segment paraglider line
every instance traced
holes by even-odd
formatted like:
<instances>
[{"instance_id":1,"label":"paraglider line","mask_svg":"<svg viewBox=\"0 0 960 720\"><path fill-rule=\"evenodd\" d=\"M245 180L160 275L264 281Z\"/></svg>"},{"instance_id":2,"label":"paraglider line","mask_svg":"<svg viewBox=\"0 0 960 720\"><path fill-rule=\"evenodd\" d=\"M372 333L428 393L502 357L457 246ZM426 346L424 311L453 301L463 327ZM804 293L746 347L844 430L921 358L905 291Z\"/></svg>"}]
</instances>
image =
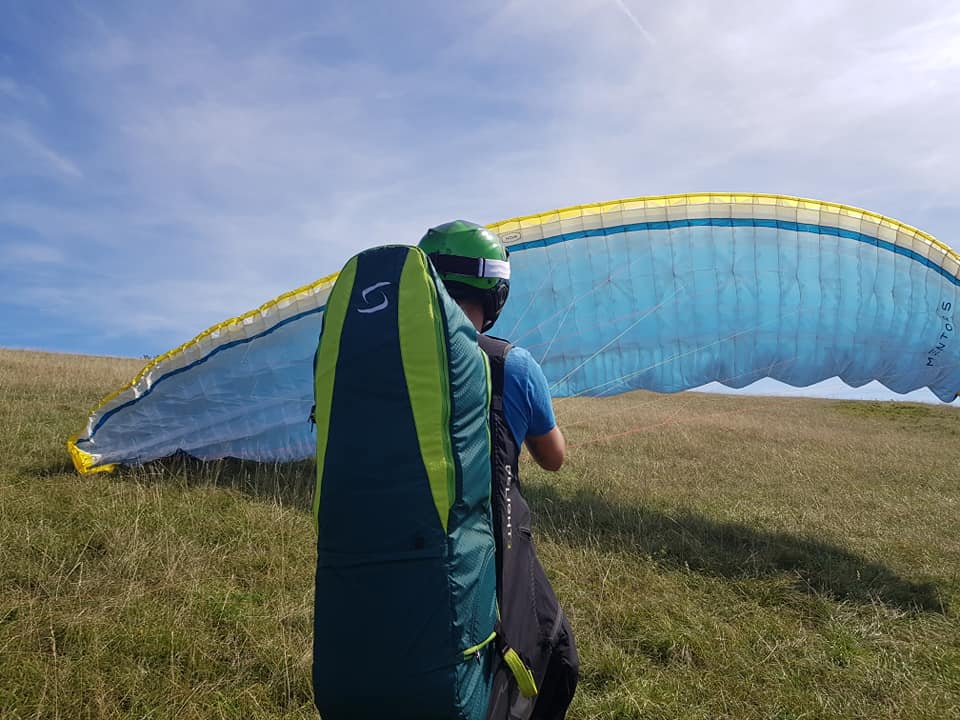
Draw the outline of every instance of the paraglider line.
<instances>
[{"instance_id":1,"label":"paraglider line","mask_svg":"<svg viewBox=\"0 0 960 720\"><path fill-rule=\"evenodd\" d=\"M631 313L607 318L603 321L593 325L590 330L596 331L612 325L616 326L620 321L629 320L636 317L638 312L647 312L647 308L641 308ZM609 284L614 285L614 276L612 275L590 293L595 292ZM525 337L541 327L546 321L543 322L525 332L521 337ZM529 351L540 347L545 343L540 343L524 345ZM708 293L694 293L688 296L691 300L705 295ZM584 298L588 293L578 297L567 307L571 307ZM721 291L730 285L734 283L734 279L730 279L721 287ZM548 320L557 316L561 310L549 317ZM651 309L653 310L661 309L662 305ZM580 338L582 334L571 336Z\"/></svg>"},{"instance_id":2,"label":"paraglider line","mask_svg":"<svg viewBox=\"0 0 960 720\"><path fill-rule=\"evenodd\" d=\"M753 332L763 327L763 323L749 327L695 348L675 354L651 365L586 389L578 393L573 397L585 395L601 388L621 382L625 379L639 375L678 359L716 345L724 343L741 335ZM586 360L579 366L552 385L551 389L568 379L571 375L596 356L596 354ZM612 341L602 348L598 353L603 351ZM798 310L787 314L800 314Z\"/></svg>"},{"instance_id":3,"label":"paraglider line","mask_svg":"<svg viewBox=\"0 0 960 720\"><path fill-rule=\"evenodd\" d=\"M564 423L564 427L577 427L591 424L595 419L621 414L624 409L618 408L604 413L591 413L589 419L571 423ZM643 402L638 402L631 405L629 409L656 405L666 401L668 392L658 393L656 398ZM757 368L714 380L730 388L727 381L756 373ZM796 357L765 365L767 377L774 367L792 364L796 361ZM565 403L583 397L583 395L577 395L557 399L558 405L561 401ZM620 382L620 378L610 382ZM596 397L607 397L605 394ZM695 387L688 389L695 391ZM628 385L627 390L631 390Z\"/></svg>"},{"instance_id":4,"label":"paraglider line","mask_svg":"<svg viewBox=\"0 0 960 720\"><path fill-rule=\"evenodd\" d=\"M518 342L524 338L542 328L562 313L568 314L570 309L586 298L600 291L621 276L628 276L634 266L642 262L642 258L631 258L615 270L609 273L606 279L591 289L579 295L573 297L569 303L544 319L536 325L529 328L521 335L515 338L514 342ZM520 317L515 324L511 332L511 337L532 305L549 274L544 274L544 278L535 292L531 294L531 299ZM533 242L520 245L521 249L529 249L536 246ZM619 228L608 228L610 234L617 232Z\"/></svg>"},{"instance_id":5,"label":"paraglider line","mask_svg":"<svg viewBox=\"0 0 960 720\"><path fill-rule=\"evenodd\" d=\"M530 294L530 299L524 309L519 315L516 321L507 336L508 337L512 337L522 321L530 310L543 287L550 278L550 273L545 272L539 284L534 292Z\"/></svg>"},{"instance_id":6,"label":"paraglider line","mask_svg":"<svg viewBox=\"0 0 960 720\"><path fill-rule=\"evenodd\" d=\"M674 425L691 420L700 420L717 417L744 413L742 409L737 408L732 410L719 411L715 413L707 414L698 414L690 418L684 418L680 419L674 417L660 422L634 428L633 429L596 438L589 440L567 444L569 448L575 448L607 441L627 436L655 428Z\"/></svg>"},{"instance_id":7,"label":"paraglider line","mask_svg":"<svg viewBox=\"0 0 960 720\"><path fill-rule=\"evenodd\" d=\"M569 372L563 377L551 385L551 390L561 384L591 361L657 310L664 306L667 302L677 295L680 291L685 289L685 286L681 285L675 291L644 313L634 322L600 348L593 354L576 367Z\"/></svg>"},{"instance_id":8,"label":"paraglider line","mask_svg":"<svg viewBox=\"0 0 960 720\"><path fill-rule=\"evenodd\" d=\"M604 435L593 439L572 443L568 447L576 447L598 443L627 436L650 429L678 424L693 419L699 419L710 418L735 414L740 414L745 411L738 409L727 410L705 415L697 414L696 418L681 417L687 405L682 405L673 413L669 419L653 424L636 427L626 431ZM717 381L725 384L726 380L734 379L755 372L756 369L719 379ZM770 363L766 366L767 374L774 366L793 363L796 357L779 362ZM657 398L654 402L644 404L657 404L666 398ZM576 423L568 426L573 427L586 423ZM593 418L599 417L593 414Z\"/></svg>"},{"instance_id":9,"label":"paraglider line","mask_svg":"<svg viewBox=\"0 0 960 720\"><path fill-rule=\"evenodd\" d=\"M589 296L599 292L608 285L612 285L618 276L628 274L636 264L640 263L641 259L637 258L629 261L615 271L610 273L606 279L590 290L574 297L565 307L559 309L536 325L529 328L521 335L516 338L514 342L518 342L524 338L542 328L562 313L566 316L571 308ZM526 308L529 310L536 293L531 295L531 301ZM660 306L656 306L651 309L656 310ZM540 346L538 344L527 348ZM514 328L520 323L519 319Z\"/></svg>"},{"instance_id":10,"label":"paraglider line","mask_svg":"<svg viewBox=\"0 0 960 720\"><path fill-rule=\"evenodd\" d=\"M562 307L544 319L536 325L529 328L521 335L515 338L515 341L519 341L547 325L552 320L563 314L568 313L571 308L584 299L593 294L597 293L610 282L610 277L607 280L586 292L574 297L566 306Z\"/></svg>"},{"instance_id":11,"label":"paraglider line","mask_svg":"<svg viewBox=\"0 0 960 720\"><path fill-rule=\"evenodd\" d=\"M550 351L569 315L570 311L574 306L575 303L571 303L567 307L554 333L543 352L539 361L542 364L546 358Z\"/></svg>"}]
</instances>

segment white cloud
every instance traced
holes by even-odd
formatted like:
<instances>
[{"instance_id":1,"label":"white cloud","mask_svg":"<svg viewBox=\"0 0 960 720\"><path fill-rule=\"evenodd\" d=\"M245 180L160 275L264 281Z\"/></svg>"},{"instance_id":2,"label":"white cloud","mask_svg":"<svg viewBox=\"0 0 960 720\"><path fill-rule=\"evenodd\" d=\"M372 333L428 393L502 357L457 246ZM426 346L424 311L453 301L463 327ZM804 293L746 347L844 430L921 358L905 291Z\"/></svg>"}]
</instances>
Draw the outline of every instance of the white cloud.
<instances>
[{"instance_id":1,"label":"white cloud","mask_svg":"<svg viewBox=\"0 0 960 720\"><path fill-rule=\"evenodd\" d=\"M38 163L48 171L68 179L81 179L83 174L77 165L69 158L53 149L39 138L31 128L19 122L0 122L0 140L6 138L11 145L10 149L3 153L8 164L3 172L10 175L15 171L26 173L34 173L39 171Z\"/></svg>"},{"instance_id":2,"label":"white cloud","mask_svg":"<svg viewBox=\"0 0 960 720\"><path fill-rule=\"evenodd\" d=\"M706 190L753 190L805 195L861 205L918 225L958 211L954 188L960 149L960 98L955 91L960 15L936 2L823 4L707 3L683 0L666 5L607 0L555 3L516 1L410 7L393 28L349 4L297 15L297 23L282 28L256 4L232 5L228 15L189 3L158 16L143 8L119 20L86 13L85 25L59 58L81 110L96 126L82 156L58 151L58 141L23 119L0 125L0 135L17 147L3 158L24 167L42 165L52 176L83 186L82 200L63 205L60 198L0 201L0 220L38 233L77 265L74 294L105 299L86 306L101 327L114 327L138 313L154 313L186 339L218 319L241 313L282 292L333 271L362 246L386 242L415 242L425 228L456 216L487 222L565 205L637 195ZM0 91L18 88L13 78Z\"/></svg>"},{"instance_id":3,"label":"white cloud","mask_svg":"<svg viewBox=\"0 0 960 720\"><path fill-rule=\"evenodd\" d=\"M620 9L630 22L648 42L655 45L655 39L642 24L624 0L612 0L613 3Z\"/></svg>"}]
</instances>

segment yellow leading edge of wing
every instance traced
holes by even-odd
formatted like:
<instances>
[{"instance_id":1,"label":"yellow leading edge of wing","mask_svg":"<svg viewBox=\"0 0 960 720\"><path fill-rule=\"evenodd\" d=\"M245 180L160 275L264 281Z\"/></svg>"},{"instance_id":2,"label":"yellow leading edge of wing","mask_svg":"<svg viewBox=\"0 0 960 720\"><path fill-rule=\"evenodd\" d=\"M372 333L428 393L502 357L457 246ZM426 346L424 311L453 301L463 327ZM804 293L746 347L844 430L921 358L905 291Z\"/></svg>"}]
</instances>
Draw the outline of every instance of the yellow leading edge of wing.
<instances>
[{"instance_id":1,"label":"yellow leading edge of wing","mask_svg":"<svg viewBox=\"0 0 960 720\"><path fill-rule=\"evenodd\" d=\"M653 196L642 196L603 202L577 205L536 214L521 216L489 224L488 228L498 233L508 233L539 226L545 223L581 217L587 217L628 210L640 210L681 206L696 206L710 204L722 204L793 208L811 211L826 211L847 217L865 219L881 226L915 236L938 248L947 256L960 262L960 254L933 236L921 230L883 215L849 205L777 194L721 192L707 192Z\"/></svg>"},{"instance_id":2,"label":"yellow leading edge of wing","mask_svg":"<svg viewBox=\"0 0 960 720\"><path fill-rule=\"evenodd\" d=\"M204 341L212 335L238 325L242 326L246 320L269 312L286 302L313 295L324 289L331 288L339 275L339 271L323 277L313 282L284 293L248 312L221 322L205 330L190 340L175 348L150 360L133 379L101 400L89 415L93 415L125 392L133 388L156 367L180 355ZM67 447L76 470L83 475L114 470L115 465L108 465L93 467L95 457L75 446L81 434L76 432L68 441Z\"/></svg>"},{"instance_id":3,"label":"yellow leading edge of wing","mask_svg":"<svg viewBox=\"0 0 960 720\"><path fill-rule=\"evenodd\" d=\"M713 205L725 205L732 209L754 207L763 213L795 213L804 217L818 213L829 214L839 225L847 227L864 222L877 227L875 232L886 237L893 235L897 243L904 238L911 243L918 241L930 247L930 253L940 256L931 259L956 277L960 277L960 253L924 231L877 213L843 204L776 194L724 192L708 192L637 197L572 206L491 223L487 227L503 235L507 244L523 240L523 231L530 231L533 237L541 225L576 222L580 219L594 223L605 221L604 215L614 217L619 213L649 213L651 218L666 213L680 213L679 217L700 217L703 210L695 210ZM131 381L103 399L90 414L91 418L103 408L128 391L134 390L158 366L168 363L219 333L243 324L249 319L269 314L280 306L316 295L332 286L338 275L334 273L277 297L248 312L214 325L187 342L149 361ZM68 439L67 447L75 467L80 474L109 471L113 465L96 466L97 456L80 449L76 444L83 431Z\"/></svg>"}]
</instances>

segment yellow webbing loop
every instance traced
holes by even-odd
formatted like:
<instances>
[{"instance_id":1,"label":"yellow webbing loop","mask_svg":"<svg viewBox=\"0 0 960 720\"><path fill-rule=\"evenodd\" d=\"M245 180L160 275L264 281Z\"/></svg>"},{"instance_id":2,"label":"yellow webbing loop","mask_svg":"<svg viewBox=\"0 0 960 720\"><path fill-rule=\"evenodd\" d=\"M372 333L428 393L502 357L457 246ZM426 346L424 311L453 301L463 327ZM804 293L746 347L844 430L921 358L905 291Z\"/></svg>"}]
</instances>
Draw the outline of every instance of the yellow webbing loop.
<instances>
[{"instance_id":1,"label":"yellow webbing loop","mask_svg":"<svg viewBox=\"0 0 960 720\"><path fill-rule=\"evenodd\" d=\"M529 698L536 696L538 692L534 678L532 673L519 656L512 648L508 648L503 655L504 660L508 666L517 682L520 692L524 697Z\"/></svg>"},{"instance_id":2,"label":"yellow webbing loop","mask_svg":"<svg viewBox=\"0 0 960 720\"><path fill-rule=\"evenodd\" d=\"M496 637L496 632L494 631L484 640L482 642L463 651L464 658L467 658L476 654L477 653L493 641Z\"/></svg>"}]
</instances>

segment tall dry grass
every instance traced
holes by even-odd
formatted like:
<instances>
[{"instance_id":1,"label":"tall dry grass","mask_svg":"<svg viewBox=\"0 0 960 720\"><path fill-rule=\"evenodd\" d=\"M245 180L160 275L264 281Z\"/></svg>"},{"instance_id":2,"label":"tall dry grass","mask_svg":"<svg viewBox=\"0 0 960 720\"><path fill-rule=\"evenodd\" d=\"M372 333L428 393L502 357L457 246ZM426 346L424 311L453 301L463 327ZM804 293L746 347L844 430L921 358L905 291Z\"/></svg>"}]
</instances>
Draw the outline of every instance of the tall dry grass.
<instances>
[{"instance_id":1,"label":"tall dry grass","mask_svg":"<svg viewBox=\"0 0 960 720\"><path fill-rule=\"evenodd\" d=\"M908 404L636 393L604 400L558 401L558 414L571 443L568 462L557 475L522 467L541 554L577 632L583 678L569 718L960 718L960 411ZM84 479L73 473L63 444L99 398L136 374L141 362L0 350L0 419L4 428L0 477L0 718L239 718L314 717L309 696L314 534L309 514L313 466L170 461ZM371 658L371 682L403 657Z\"/></svg>"}]
</instances>

